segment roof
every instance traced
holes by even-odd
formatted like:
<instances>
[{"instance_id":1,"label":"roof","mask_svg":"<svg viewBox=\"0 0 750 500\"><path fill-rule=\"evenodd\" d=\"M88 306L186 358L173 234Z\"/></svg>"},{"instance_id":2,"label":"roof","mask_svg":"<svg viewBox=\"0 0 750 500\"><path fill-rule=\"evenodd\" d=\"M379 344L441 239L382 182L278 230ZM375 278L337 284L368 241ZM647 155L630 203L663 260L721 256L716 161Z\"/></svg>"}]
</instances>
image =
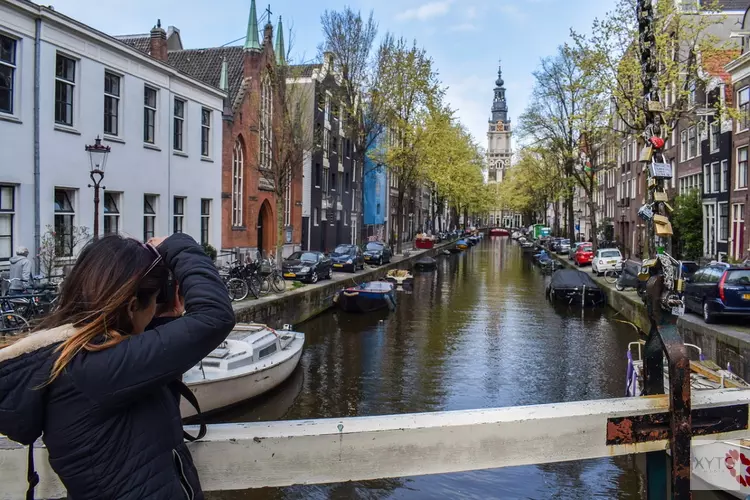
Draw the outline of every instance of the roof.
<instances>
[{"instance_id":1,"label":"roof","mask_svg":"<svg viewBox=\"0 0 750 500\"><path fill-rule=\"evenodd\" d=\"M292 73L296 76L303 78L308 78L313 76L314 70L322 68L322 64L303 64L301 65L290 65L290 69Z\"/></svg>"},{"instance_id":2,"label":"roof","mask_svg":"<svg viewBox=\"0 0 750 500\"><path fill-rule=\"evenodd\" d=\"M226 57L228 74L228 95L230 103L234 102L243 80L244 49L240 46L197 49L191 49L179 51L169 51L168 56L168 62L178 70L187 74L207 84L219 88L222 62Z\"/></svg>"},{"instance_id":3,"label":"roof","mask_svg":"<svg viewBox=\"0 0 750 500\"><path fill-rule=\"evenodd\" d=\"M711 76L719 78L728 85L725 86L725 99L727 103L731 103L733 92L731 86L732 77L726 69L727 65L741 54L739 50L717 50L705 53L702 58L703 69Z\"/></svg>"},{"instance_id":4,"label":"roof","mask_svg":"<svg viewBox=\"0 0 750 500\"><path fill-rule=\"evenodd\" d=\"M137 50L146 54L150 55L150 34L148 33L146 34L120 35L113 37L133 47Z\"/></svg>"}]
</instances>

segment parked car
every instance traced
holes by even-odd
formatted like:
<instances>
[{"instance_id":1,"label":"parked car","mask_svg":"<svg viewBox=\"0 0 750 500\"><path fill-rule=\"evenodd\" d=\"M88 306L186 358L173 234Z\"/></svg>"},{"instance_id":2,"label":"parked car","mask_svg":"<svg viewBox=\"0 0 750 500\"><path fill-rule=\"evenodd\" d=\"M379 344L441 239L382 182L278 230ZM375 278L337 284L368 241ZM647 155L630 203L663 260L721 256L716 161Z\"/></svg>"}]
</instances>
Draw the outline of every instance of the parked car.
<instances>
[{"instance_id":1,"label":"parked car","mask_svg":"<svg viewBox=\"0 0 750 500\"><path fill-rule=\"evenodd\" d=\"M364 248L364 261L369 264L381 265L384 263L391 261L392 255L390 248L382 242L368 242Z\"/></svg>"},{"instance_id":2,"label":"parked car","mask_svg":"<svg viewBox=\"0 0 750 500\"><path fill-rule=\"evenodd\" d=\"M563 239L558 242L554 251L558 254L567 254L570 250L571 244L569 239Z\"/></svg>"},{"instance_id":3,"label":"parked car","mask_svg":"<svg viewBox=\"0 0 750 500\"><path fill-rule=\"evenodd\" d=\"M306 252L295 252L282 262L282 273L284 278L298 280L313 283L317 283L319 279L330 279L332 267L331 259L321 252L311 251Z\"/></svg>"},{"instance_id":4,"label":"parked car","mask_svg":"<svg viewBox=\"0 0 750 500\"><path fill-rule=\"evenodd\" d=\"M362 251L358 246L349 244L344 244L337 246L330 256L334 270L348 271L353 273L360 269L364 269L365 263Z\"/></svg>"},{"instance_id":5,"label":"parked car","mask_svg":"<svg viewBox=\"0 0 750 500\"><path fill-rule=\"evenodd\" d=\"M592 261L592 272L598 275L602 274L606 271L612 269L618 269L621 265L623 259L622 255L618 249L609 248L607 249L598 249Z\"/></svg>"},{"instance_id":6,"label":"parked car","mask_svg":"<svg viewBox=\"0 0 750 500\"><path fill-rule=\"evenodd\" d=\"M682 261L682 278L685 279L691 278L700 268L699 264L693 261Z\"/></svg>"},{"instance_id":7,"label":"parked car","mask_svg":"<svg viewBox=\"0 0 750 500\"><path fill-rule=\"evenodd\" d=\"M568 255L569 260L573 260L575 259L575 255L579 247L583 245L591 245L590 243L584 242L577 242L572 245L571 246Z\"/></svg>"},{"instance_id":8,"label":"parked car","mask_svg":"<svg viewBox=\"0 0 750 500\"><path fill-rule=\"evenodd\" d=\"M592 263L594 254L593 251L593 245L590 243L583 243L577 247L577 250L574 259L576 266L580 266L587 265Z\"/></svg>"},{"instance_id":9,"label":"parked car","mask_svg":"<svg viewBox=\"0 0 750 500\"><path fill-rule=\"evenodd\" d=\"M750 266L740 266L734 267L724 263L715 263L701 269L691 277L687 279L684 297L686 310L701 314L706 323L713 323L719 318L725 316L750 316Z\"/></svg>"}]
</instances>

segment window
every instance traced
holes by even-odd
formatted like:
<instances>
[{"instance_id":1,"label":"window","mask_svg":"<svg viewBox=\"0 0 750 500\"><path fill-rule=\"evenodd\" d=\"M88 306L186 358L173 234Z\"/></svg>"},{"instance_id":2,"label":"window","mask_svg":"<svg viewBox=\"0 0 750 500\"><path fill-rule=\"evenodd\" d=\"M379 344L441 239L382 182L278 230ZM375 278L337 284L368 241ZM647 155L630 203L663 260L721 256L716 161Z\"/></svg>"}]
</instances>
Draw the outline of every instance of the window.
<instances>
[{"instance_id":1,"label":"window","mask_svg":"<svg viewBox=\"0 0 750 500\"><path fill-rule=\"evenodd\" d=\"M201 199L201 237L200 241L203 246L209 244L210 238L210 226L211 204L211 199Z\"/></svg>"},{"instance_id":2,"label":"window","mask_svg":"<svg viewBox=\"0 0 750 500\"><path fill-rule=\"evenodd\" d=\"M712 177L712 182L710 192L715 193L719 192L721 185L721 178L720 165L717 161L716 163L712 163L711 167Z\"/></svg>"},{"instance_id":3,"label":"window","mask_svg":"<svg viewBox=\"0 0 750 500\"><path fill-rule=\"evenodd\" d=\"M14 243L13 238L14 234L13 230L14 226L15 204L15 186L0 185L0 260L4 261L10 259L13 255L13 251Z\"/></svg>"},{"instance_id":4,"label":"window","mask_svg":"<svg viewBox=\"0 0 750 500\"><path fill-rule=\"evenodd\" d=\"M704 185L704 194L707 194L711 192L711 185L710 166L709 164L705 164L703 168L704 178L703 187Z\"/></svg>"},{"instance_id":5,"label":"window","mask_svg":"<svg viewBox=\"0 0 750 500\"><path fill-rule=\"evenodd\" d=\"M119 202L120 195L119 193L105 192L104 193L104 235L118 234L120 229L119 220L120 215L119 208L120 200Z\"/></svg>"},{"instance_id":6,"label":"window","mask_svg":"<svg viewBox=\"0 0 750 500\"><path fill-rule=\"evenodd\" d=\"M178 98L174 98L173 121L173 149L176 151L184 151L184 133L185 109L186 101Z\"/></svg>"},{"instance_id":7,"label":"window","mask_svg":"<svg viewBox=\"0 0 750 500\"><path fill-rule=\"evenodd\" d=\"M318 189L321 185L321 167L319 163L315 163L315 185Z\"/></svg>"},{"instance_id":8,"label":"window","mask_svg":"<svg viewBox=\"0 0 750 500\"><path fill-rule=\"evenodd\" d=\"M697 0L680 0L679 8L680 6L680 11L685 12L698 12L698 5Z\"/></svg>"},{"instance_id":9,"label":"window","mask_svg":"<svg viewBox=\"0 0 750 500\"><path fill-rule=\"evenodd\" d=\"M155 139L156 111L157 105L157 90L144 85L144 125L143 134L144 142L146 143L155 144Z\"/></svg>"},{"instance_id":10,"label":"window","mask_svg":"<svg viewBox=\"0 0 750 500\"><path fill-rule=\"evenodd\" d=\"M119 133L119 117L120 87L121 78L109 72L105 72L104 81L104 133L110 135L117 136Z\"/></svg>"},{"instance_id":11,"label":"window","mask_svg":"<svg viewBox=\"0 0 750 500\"><path fill-rule=\"evenodd\" d=\"M330 152L332 152L338 155L338 139L335 134L331 134L331 141Z\"/></svg>"},{"instance_id":12,"label":"window","mask_svg":"<svg viewBox=\"0 0 750 500\"><path fill-rule=\"evenodd\" d=\"M157 195L144 195L143 236L143 241L146 242L155 236L155 231L156 213L155 209L157 205Z\"/></svg>"},{"instance_id":13,"label":"window","mask_svg":"<svg viewBox=\"0 0 750 500\"><path fill-rule=\"evenodd\" d=\"M718 203L719 214L718 240L724 242L728 241L729 223L729 208L728 203Z\"/></svg>"},{"instance_id":14,"label":"window","mask_svg":"<svg viewBox=\"0 0 750 500\"><path fill-rule=\"evenodd\" d=\"M721 192L728 192L729 182L728 160L723 160L721 163Z\"/></svg>"},{"instance_id":15,"label":"window","mask_svg":"<svg viewBox=\"0 0 750 500\"><path fill-rule=\"evenodd\" d=\"M14 112L14 97L16 62L16 53L17 41L4 35L0 35L0 112L11 114ZM0 251L0 256L5 255Z\"/></svg>"},{"instance_id":16,"label":"window","mask_svg":"<svg viewBox=\"0 0 750 500\"><path fill-rule=\"evenodd\" d=\"M328 158L329 157L330 149L330 145L329 130L326 128L324 128L323 133L323 138L324 158Z\"/></svg>"},{"instance_id":17,"label":"window","mask_svg":"<svg viewBox=\"0 0 750 500\"><path fill-rule=\"evenodd\" d=\"M688 135L687 130L683 130L682 132L681 130L681 146L680 155L681 161L686 161L687 159L688 145Z\"/></svg>"},{"instance_id":18,"label":"window","mask_svg":"<svg viewBox=\"0 0 750 500\"><path fill-rule=\"evenodd\" d=\"M322 180L323 184L323 192L327 194L329 193L329 169L324 167L323 170L323 176Z\"/></svg>"},{"instance_id":19,"label":"window","mask_svg":"<svg viewBox=\"0 0 750 500\"><path fill-rule=\"evenodd\" d=\"M259 168L271 169L272 153L272 124L273 102L273 91L270 78L267 72L263 77L262 81L260 115L260 159Z\"/></svg>"},{"instance_id":20,"label":"window","mask_svg":"<svg viewBox=\"0 0 750 500\"><path fill-rule=\"evenodd\" d=\"M339 193L343 193L344 189L342 188L344 187L343 184L344 177L341 175L339 175L338 178L338 183L337 188Z\"/></svg>"},{"instance_id":21,"label":"window","mask_svg":"<svg viewBox=\"0 0 750 500\"><path fill-rule=\"evenodd\" d=\"M745 225L744 220L745 204L733 204L732 227L732 257L739 258L744 254L744 227Z\"/></svg>"},{"instance_id":22,"label":"window","mask_svg":"<svg viewBox=\"0 0 750 500\"><path fill-rule=\"evenodd\" d=\"M740 114L738 121L740 131L750 128L750 87L746 87L738 91L738 107Z\"/></svg>"},{"instance_id":23,"label":"window","mask_svg":"<svg viewBox=\"0 0 750 500\"><path fill-rule=\"evenodd\" d=\"M691 108L697 104L697 88L696 83L693 82L690 86L689 90L688 99L688 104Z\"/></svg>"},{"instance_id":24,"label":"window","mask_svg":"<svg viewBox=\"0 0 750 500\"><path fill-rule=\"evenodd\" d=\"M331 176L330 187L331 185L330 189L333 191L336 191L337 184L336 181L336 172L334 171L332 171L330 175Z\"/></svg>"},{"instance_id":25,"label":"window","mask_svg":"<svg viewBox=\"0 0 750 500\"><path fill-rule=\"evenodd\" d=\"M742 147L737 150L737 159L738 163L737 170L737 177L736 188L738 189L747 188L748 172L748 147Z\"/></svg>"},{"instance_id":26,"label":"window","mask_svg":"<svg viewBox=\"0 0 750 500\"><path fill-rule=\"evenodd\" d=\"M319 212L318 208L314 208L313 211L313 222L314 226L318 226L319 224Z\"/></svg>"},{"instance_id":27,"label":"window","mask_svg":"<svg viewBox=\"0 0 750 500\"><path fill-rule=\"evenodd\" d=\"M688 150L689 158L694 158L698 155L697 140L697 130L696 126L693 126L688 129L689 151Z\"/></svg>"},{"instance_id":28,"label":"window","mask_svg":"<svg viewBox=\"0 0 750 500\"><path fill-rule=\"evenodd\" d=\"M55 189L54 194L54 204L55 210L54 223L54 227L56 235L56 252L59 256L66 257L73 256L74 250L73 228L75 212L73 206L74 194L74 190L59 189Z\"/></svg>"},{"instance_id":29,"label":"window","mask_svg":"<svg viewBox=\"0 0 750 500\"><path fill-rule=\"evenodd\" d=\"M234 147L232 169L232 226L237 227L243 225L244 185L243 184L244 160L244 155L241 142L237 140Z\"/></svg>"},{"instance_id":30,"label":"window","mask_svg":"<svg viewBox=\"0 0 750 500\"><path fill-rule=\"evenodd\" d=\"M349 192L351 184L350 183L350 175L347 171L347 173L345 173L345 191L348 192Z\"/></svg>"},{"instance_id":31,"label":"window","mask_svg":"<svg viewBox=\"0 0 750 500\"><path fill-rule=\"evenodd\" d=\"M201 113L201 155L204 157L210 157L210 144L211 122L211 110L206 108L202 108Z\"/></svg>"},{"instance_id":32,"label":"window","mask_svg":"<svg viewBox=\"0 0 750 500\"><path fill-rule=\"evenodd\" d=\"M55 122L61 124L71 126L73 125L73 113L75 78L75 71L76 61L60 54L56 54L56 61L55 98Z\"/></svg>"},{"instance_id":33,"label":"window","mask_svg":"<svg viewBox=\"0 0 750 500\"><path fill-rule=\"evenodd\" d=\"M715 152L719 150L720 146L720 125L717 117L715 121L711 123L710 128L710 148L711 152Z\"/></svg>"},{"instance_id":34,"label":"window","mask_svg":"<svg viewBox=\"0 0 750 500\"><path fill-rule=\"evenodd\" d=\"M182 233L184 228L184 215L185 197L174 197L173 210L173 233Z\"/></svg>"}]
</instances>

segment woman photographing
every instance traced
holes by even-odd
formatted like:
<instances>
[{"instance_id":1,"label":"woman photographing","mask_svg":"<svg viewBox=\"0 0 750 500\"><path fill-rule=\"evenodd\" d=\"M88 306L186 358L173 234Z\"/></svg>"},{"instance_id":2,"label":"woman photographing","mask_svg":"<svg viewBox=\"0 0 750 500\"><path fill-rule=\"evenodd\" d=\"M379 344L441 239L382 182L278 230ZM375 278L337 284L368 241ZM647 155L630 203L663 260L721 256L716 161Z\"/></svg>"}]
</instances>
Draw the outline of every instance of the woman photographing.
<instances>
[{"instance_id":1,"label":"woman photographing","mask_svg":"<svg viewBox=\"0 0 750 500\"><path fill-rule=\"evenodd\" d=\"M57 310L32 334L0 351L0 433L27 446L41 436L48 450L50 464L74 500L99 499L203 499L199 479L183 437L178 393L181 375L215 349L232 330L235 320L229 297L213 263L191 236L177 234L145 244L115 235L93 241L84 248L63 286ZM154 319L158 307L168 318ZM174 279L180 286L176 295Z\"/></svg>"}]
</instances>

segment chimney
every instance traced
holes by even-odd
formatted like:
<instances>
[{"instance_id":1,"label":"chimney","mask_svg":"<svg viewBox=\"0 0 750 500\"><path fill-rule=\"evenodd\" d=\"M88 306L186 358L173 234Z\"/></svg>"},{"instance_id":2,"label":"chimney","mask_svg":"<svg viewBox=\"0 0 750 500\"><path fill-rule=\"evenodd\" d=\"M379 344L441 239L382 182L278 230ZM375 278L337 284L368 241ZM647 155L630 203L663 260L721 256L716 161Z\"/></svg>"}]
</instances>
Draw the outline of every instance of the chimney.
<instances>
[{"instance_id":1,"label":"chimney","mask_svg":"<svg viewBox=\"0 0 750 500\"><path fill-rule=\"evenodd\" d=\"M333 52L326 51L323 55L324 63L324 68L329 72L333 71L334 67L334 56Z\"/></svg>"},{"instance_id":2,"label":"chimney","mask_svg":"<svg viewBox=\"0 0 750 500\"><path fill-rule=\"evenodd\" d=\"M150 55L155 59L166 62L168 59L168 52L166 31L161 26L160 18L155 26L150 33Z\"/></svg>"}]
</instances>

